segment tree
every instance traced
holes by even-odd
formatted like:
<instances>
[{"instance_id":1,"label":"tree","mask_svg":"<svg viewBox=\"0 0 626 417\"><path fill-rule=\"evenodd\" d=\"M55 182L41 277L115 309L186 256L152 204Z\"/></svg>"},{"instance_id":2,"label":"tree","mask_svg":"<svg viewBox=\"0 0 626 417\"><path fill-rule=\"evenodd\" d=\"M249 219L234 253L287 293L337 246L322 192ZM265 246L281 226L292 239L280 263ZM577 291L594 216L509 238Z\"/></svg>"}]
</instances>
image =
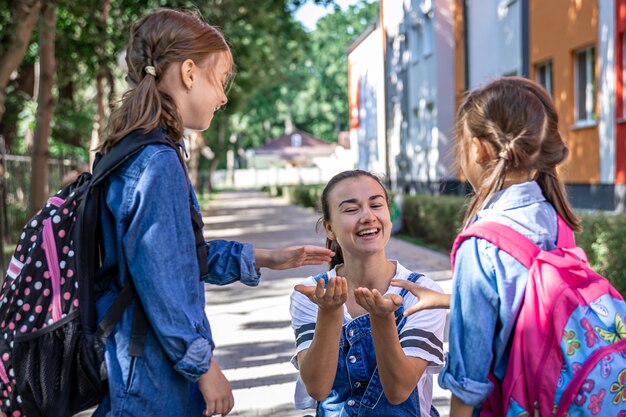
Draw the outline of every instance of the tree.
<instances>
[{"instance_id":1,"label":"tree","mask_svg":"<svg viewBox=\"0 0 626 417\"><path fill-rule=\"evenodd\" d=\"M19 65L23 57L30 42L30 38L42 6L42 2L38 0L24 0L10 2L11 6L11 12L10 27L7 33L10 37L8 41L3 40L2 44L5 48L0 56L0 121L2 118L5 110L4 101L4 92L11 75Z\"/></svg>"},{"instance_id":2,"label":"tree","mask_svg":"<svg viewBox=\"0 0 626 417\"><path fill-rule=\"evenodd\" d=\"M55 104L53 93L53 87L55 79L56 63L55 52L56 16L56 5L53 1L49 0L44 4L41 12L39 38L40 61L41 63L38 99L37 117L35 131L33 147L31 188L29 209L30 215L34 215L44 204L48 196L48 174L49 140Z\"/></svg>"}]
</instances>

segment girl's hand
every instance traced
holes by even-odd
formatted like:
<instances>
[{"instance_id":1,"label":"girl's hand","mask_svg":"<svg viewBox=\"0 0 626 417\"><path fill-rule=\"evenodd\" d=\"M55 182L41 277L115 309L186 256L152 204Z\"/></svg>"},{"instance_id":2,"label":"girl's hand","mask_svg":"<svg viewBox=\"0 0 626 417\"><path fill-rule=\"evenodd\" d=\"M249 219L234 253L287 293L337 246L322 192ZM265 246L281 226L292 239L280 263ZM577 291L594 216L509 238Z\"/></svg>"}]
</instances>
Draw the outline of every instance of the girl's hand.
<instances>
[{"instance_id":1,"label":"girl's hand","mask_svg":"<svg viewBox=\"0 0 626 417\"><path fill-rule=\"evenodd\" d=\"M335 253L328 249L322 247L312 245L294 246L278 249L269 250L267 249L254 249L257 268L265 267L277 270L282 270L294 268L307 265L319 265L328 262L330 262Z\"/></svg>"},{"instance_id":2,"label":"girl's hand","mask_svg":"<svg viewBox=\"0 0 626 417\"><path fill-rule=\"evenodd\" d=\"M371 315L383 318L394 312L399 308L403 301L402 297L396 294L391 294L381 295L377 289L371 290L361 287L354 290L355 297L355 301Z\"/></svg>"},{"instance_id":3,"label":"girl's hand","mask_svg":"<svg viewBox=\"0 0 626 417\"><path fill-rule=\"evenodd\" d=\"M204 398L206 405L204 412L205 416L218 415L225 416L231 411L234 406L234 399L231 386L214 359L212 359L208 372L202 375L198 382L200 390Z\"/></svg>"},{"instance_id":4,"label":"girl's hand","mask_svg":"<svg viewBox=\"0 0 626 417\"><path fill-rule=\"evenodd\" d=\"M334 310L343 306L347 300L348 287L347 280L343 277L337 276L337 277L329 279L326 288L324 288L324 279L319 279L315 287L300 285L296 285L294 289L306 296L320 308L320 310Z\"/></svg>"},{"instance_id":5,"label":"girl's hand","mask_svg":"<svg viewBox=\"0 0 626 417\"><path fill-rule=\"evenodd\" d=\"M418 303L409 308L404 312L404 316L408 316L419 311L426 309L431 309L450 308L450 295L438 292L424 287L407 280L402 280L394 279L390 282L392 286L400 287L405 289L412 293L416 297L418 298Z\"/></svg>"}]
</instances>

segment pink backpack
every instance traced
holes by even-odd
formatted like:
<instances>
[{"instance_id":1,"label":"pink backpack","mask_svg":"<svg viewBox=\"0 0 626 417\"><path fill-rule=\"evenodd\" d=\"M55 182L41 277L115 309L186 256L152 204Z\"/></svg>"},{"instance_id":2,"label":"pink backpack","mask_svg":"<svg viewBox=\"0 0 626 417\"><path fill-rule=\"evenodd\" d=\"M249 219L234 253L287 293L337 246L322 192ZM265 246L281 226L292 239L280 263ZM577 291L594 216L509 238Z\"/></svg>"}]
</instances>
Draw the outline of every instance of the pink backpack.
<instances>
[{"instance_id":1,"label":"pink backpack","mask_svg":"<svg viewBox=\"0 0 626 417\"><path fill-rule=\"evenodd\" d=\"M451 256L453 269L455 253L464 239L474 237L485 239L512 256L530 270L524 299L513 334L509 361L504 378L500 383L491 375L495 387L489 399L482 404L481 416L609 416L626 417L626 328L624 321L626 306L622 297L605 278L590 269L584 251L576 246L572 229L558 216L558 231L557 248L551 251L544 251L519 232L496 222L480 221L471 225L458 236L454 244Z\"/></svg>"}]
</instances>

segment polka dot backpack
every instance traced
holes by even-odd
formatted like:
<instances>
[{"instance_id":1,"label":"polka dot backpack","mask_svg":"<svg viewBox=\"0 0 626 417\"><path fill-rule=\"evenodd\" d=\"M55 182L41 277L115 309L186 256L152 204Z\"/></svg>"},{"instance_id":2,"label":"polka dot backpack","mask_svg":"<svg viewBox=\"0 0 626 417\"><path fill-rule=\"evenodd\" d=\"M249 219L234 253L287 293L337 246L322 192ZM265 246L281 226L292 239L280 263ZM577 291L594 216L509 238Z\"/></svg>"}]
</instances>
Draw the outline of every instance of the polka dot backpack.
<instances>
[{"instance_id":1,"label":"polka dot backpack","mask_svg":"<svg viewBox=\"0 0 626 417\"><path fill-rule=\"evenodd\" d=\"M163 134L151 135L131 134L98 160L94 167L94 174L84 173L74 182L49 199L45 205L25 226L10 262L6 278L0 290L0 411L11 417L29 416L70 416L99 403L107 390L106 370L103 355L105 342L123 312L135 295L132 281L127 285L102 321L98 323L95 307L95 288L97 264L97 222L99 218L99 194L103 178L148 144L162 143L174 146ZM144 319L137 331L145 333L148 324L140 306L137 310ZM143 345L130 347L141 353Z\"/></svg>"}]
</instances>

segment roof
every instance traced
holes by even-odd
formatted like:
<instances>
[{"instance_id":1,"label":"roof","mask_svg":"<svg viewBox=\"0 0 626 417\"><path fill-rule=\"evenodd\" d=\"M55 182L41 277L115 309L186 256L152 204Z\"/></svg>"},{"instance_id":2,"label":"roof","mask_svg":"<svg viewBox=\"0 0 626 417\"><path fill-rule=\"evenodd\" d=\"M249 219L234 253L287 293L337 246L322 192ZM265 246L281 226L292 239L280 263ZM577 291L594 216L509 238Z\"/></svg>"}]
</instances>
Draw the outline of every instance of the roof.
<instances>
[{"instance_id":1,"label":"roof","mask_svg":"<svg viewBox=\"0 0 626 417\"><path fill-rule=\"evenodd\" d=\"M314 137L310 134L306 132L297 130L291 133L283 135L271 140L260 147L254 150L255 154L260 155L266 155L270 154L279 155L286 159L299 159L306 156L327 155L331 155L337 147L337 143L330 143Z\"/></svg>"}]
</instances>

